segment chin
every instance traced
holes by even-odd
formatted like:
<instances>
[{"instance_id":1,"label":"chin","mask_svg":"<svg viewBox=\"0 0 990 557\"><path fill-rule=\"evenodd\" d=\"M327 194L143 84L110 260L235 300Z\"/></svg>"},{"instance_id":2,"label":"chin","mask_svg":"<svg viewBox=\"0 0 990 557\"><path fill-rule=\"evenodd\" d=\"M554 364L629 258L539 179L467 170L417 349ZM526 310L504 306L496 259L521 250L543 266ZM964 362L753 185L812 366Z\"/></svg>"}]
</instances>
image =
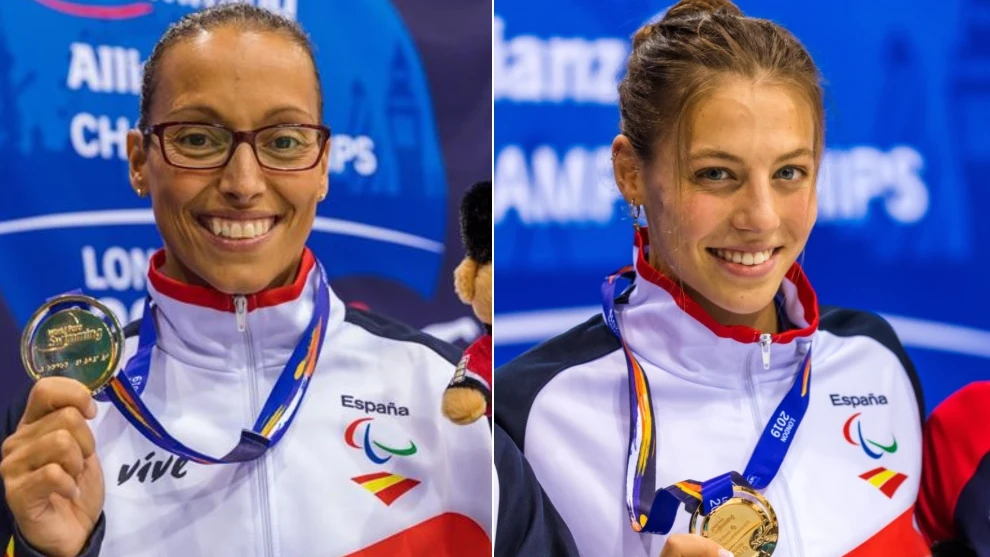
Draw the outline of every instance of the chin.
<instances>
[{"instance_id":1,"label":"chin","mask_svg":"<svg viewBox=\"0 0 990 557\"><path fill-rule=\"evenodd\" d=\"M740 304L720 306L728 312L738 315L754 315L759 313L766 309L773 299L771 298L764 303L760 304L752 303L754 304Z\"/></svg>"},{"instance_id":2,"label":"chin","mask_svg":"<svg viewBox=\"0 0 990 557\"><path fill-rule=\"evenodd\" d=\"M256 293L266 289L273 280L263 281L256 275L251 277L215 277L208 281L213 288L223 293L231 295L247 295Z\"/></svg>"},{"instance_id":3,"label":"chin","mask_svg":"<svg viewBox=\"0 0 990 557\"><path fill-rule=\"evenodd\" d=\"M744 293L726 293L713 299L713 302L724 310L737 315L752 315L763 311L766 307L772 303L777 291L776 288L765 292L756 292L748 291Z\"/></svg>"}]
</instances>

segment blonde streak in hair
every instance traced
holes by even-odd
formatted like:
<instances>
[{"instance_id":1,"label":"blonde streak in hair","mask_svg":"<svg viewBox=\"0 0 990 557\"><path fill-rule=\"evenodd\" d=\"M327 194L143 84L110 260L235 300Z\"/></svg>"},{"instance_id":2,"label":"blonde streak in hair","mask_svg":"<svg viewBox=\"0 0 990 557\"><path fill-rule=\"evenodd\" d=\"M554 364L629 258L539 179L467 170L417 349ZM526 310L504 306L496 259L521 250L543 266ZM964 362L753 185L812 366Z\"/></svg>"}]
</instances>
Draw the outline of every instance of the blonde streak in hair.
<instances>
[{"instance_id":1,"label":"blonde streak in hair","mask_svg":"<svg viewBox=\"0 0 990 557\"><path fill-rule=\"evenodd\" d=\"M639 28L632 36L632 46L633 50L636 50L652 37L657 30L658 21L652 23L648 23Z\"/></svg>"}]
</instances>

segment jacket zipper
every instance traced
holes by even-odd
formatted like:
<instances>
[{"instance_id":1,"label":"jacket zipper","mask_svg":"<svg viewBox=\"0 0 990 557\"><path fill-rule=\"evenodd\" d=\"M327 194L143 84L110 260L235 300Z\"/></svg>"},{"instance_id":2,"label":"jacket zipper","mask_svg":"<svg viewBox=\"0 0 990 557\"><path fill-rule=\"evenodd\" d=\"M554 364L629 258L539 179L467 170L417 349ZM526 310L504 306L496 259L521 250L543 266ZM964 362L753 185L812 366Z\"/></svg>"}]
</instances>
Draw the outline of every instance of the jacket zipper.
<instances>
[{"instance_id":1,"label":"jacket zipper","mask_svg":"<svg viewBox=\"0 0 990 557\"><path fill-rule=\"evenodd\" d=\"M778 491L781 495L782 505L777 505L777 516L786 516L791 519L780 524L781 528L786 530L787 534L793 541L792 554L799 557L804 555L802 542L799 531L791 526L795 515L794 508L784 474L779 473L773 481L780 487ZM760 419L761 413L752 372L751 364L746 366L746 384L751 403L751 413L758 432L761 436L766 424ZM770 334L760 334L761 357L764 370L770 370L770 347L773 339Z\"/></svg>"},{"instance_id":2,"label":"jacket zipper","mask_svg":"<svg viewBox=\"0 0 990 557\"><path fill-rule=\"evenodd\" d=\"M760 335L761 352L764 371L770 369L770 347L772 340L772 335L764 333Z\"/></svg>"},{"instance_id":3,"label":"jacket zipper","mask_svg":"<svg viewBox=\"0 0 990 557\"><path fill-rule=\"evenodd\" d=\"M253 350L253 340L247 325L247 300L245 296L235 296L234 301L237 330L243 334L247 355L252 415L256 415L260 410L258 387L258 372ZM264 555L268 557L274 557L273 536L272 527L268 472L268 462L269 456L266 452L257 462L257 474L261 505L262 528Z\"/></svg>"}]
</instances>

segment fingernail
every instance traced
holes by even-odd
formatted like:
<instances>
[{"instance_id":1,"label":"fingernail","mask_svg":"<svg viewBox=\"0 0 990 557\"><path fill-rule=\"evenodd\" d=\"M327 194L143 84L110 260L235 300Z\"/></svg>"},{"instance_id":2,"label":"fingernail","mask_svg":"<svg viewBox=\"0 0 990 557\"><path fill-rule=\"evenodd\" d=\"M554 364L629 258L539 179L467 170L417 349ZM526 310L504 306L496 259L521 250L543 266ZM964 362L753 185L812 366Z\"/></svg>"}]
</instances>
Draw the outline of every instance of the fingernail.
<instances>
[{"instance_id":1,"label":"fingernail","mask_svg":"<svg viewBox=\"0 0 990 557\"><path fill-rule=\"evenodd\" d=\"M94 400L91 399L87 408L86 413L86 417L89 419L95 418L97 414L97 406Z\"/></svg>"},{"instance_id":2,"label":"fingernail","mask_svg":"<svg viewBox=\"0 0 990 557\"><path fill-rule=\"evenodd\" d=\"M78 487L76 487L75 490L73 497L73 499L79 499L81 496L81 489ZM720 555L720 557L724 557L722 556Z\"/></svg>"},{"instance_id":3,"label":"fingernail","mask_svg":"<svg viewBox=\"0 0 990 557\"><path fill-rule=\"evenodd\" d=\"M719 549L718 554L719 557L734 557L733 553L731 551L724 549Z\"/></svg>"}]
</instances>

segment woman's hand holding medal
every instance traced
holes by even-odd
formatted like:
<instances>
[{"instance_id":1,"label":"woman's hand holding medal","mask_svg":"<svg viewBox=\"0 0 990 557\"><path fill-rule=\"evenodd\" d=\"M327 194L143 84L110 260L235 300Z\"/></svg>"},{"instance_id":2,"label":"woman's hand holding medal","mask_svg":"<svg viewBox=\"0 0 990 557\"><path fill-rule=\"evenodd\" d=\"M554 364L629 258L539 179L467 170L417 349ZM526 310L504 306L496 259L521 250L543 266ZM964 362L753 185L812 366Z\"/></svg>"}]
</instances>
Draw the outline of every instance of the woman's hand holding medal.
<instances>
[{"instance_id":1,"label":"woman's hand holding medal","mask_svg":"<svg viewBox=\"0 0 990 557\"><path fill-rule=\"evenodd\" d=\"M0 472L6 491L6 499L21 535L34 548L50 557L75 557L83 549L99 518L104 502L104 477L95 449L95 440L86 420L96 417L97 411L90 391L81 382L63 377L49 377L38 380L30 392L25 411L15 432L3 442Z\"/></svg>"},{"instance_id":2,"label":"woman's hand holding medal","mask_svg":"<svg viewBox=\"0 0 990 557\"><path fill-rule=\"evenodd\" d=\"M87 423L98 414L93 394L100 391L116 371L123 343L122 329L110 310L96 300L82 295L70 294L49 299L29 320L21 340L21 355L26 371L36 382L29 394L25 410L15 431L0 446L0 472L7 501L22 537L35 549L50 557L76 557L84 547L102 512L105 490L101 466L95 451L95 438Z\"/></svg>"},{"instance_id":3,"label":"woman's hand holding medal","mask_svg":"<svg viewBox=\"0 0 990 557\"><path fill-rule=\"evenodd\" d=\"M668 537L659 557L733 557L732 553L724 549L716 543L710 540L694 534L673 534Z\"/></svg>"}]
</instances>

